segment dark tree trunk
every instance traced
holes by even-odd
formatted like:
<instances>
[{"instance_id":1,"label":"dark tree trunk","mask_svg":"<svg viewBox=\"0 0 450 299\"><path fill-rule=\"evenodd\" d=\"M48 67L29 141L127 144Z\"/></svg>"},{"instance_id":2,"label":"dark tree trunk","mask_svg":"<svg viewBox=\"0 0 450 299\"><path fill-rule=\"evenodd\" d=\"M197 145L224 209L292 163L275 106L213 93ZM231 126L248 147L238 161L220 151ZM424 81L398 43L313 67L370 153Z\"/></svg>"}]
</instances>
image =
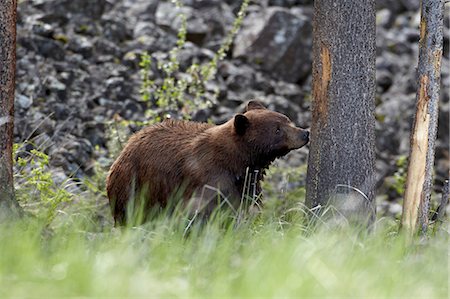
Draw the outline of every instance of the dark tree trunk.
<instances>
[{"instance_id":1,"label":"dark tree trunk","mask_svg":"<svg viewBox=\"0 0 450 299\"><path fill-rule=\"evenodd\" d=\"M14 103L16 54L16 12L17 4L16 0L1 0L0 3L0 218L9 215L16 215L20 213L20 208L14 196L12 157L13 131Z\"/></svg>"},{"instance_id":2,"label":"dark tree trunk","mask_svg":"<svg viewBox=\"0 0 450 299\"><path fill-rule=\"evenodd\" d=\"M432 174L435 152L435 143L438 119L438 111L440 84L441 62L443 47L443 30L444 0L421 0L421 13L418 68L418 88L416 96L416 112L411 133L409 163L403 207L402 226L412 233L416 231L418 221L422 232L427 231L430 198L433 183Z\"/></svg>"},{"instance_id":3,"label":"dark tree trunk","mask_svg":"<svg viewBox=\"0 0 450 299\"><path fill-rule=\"evenodd\" d=\"M308 167L306 203L309 208L313 208L326 205L334 200L333 204L349 215L361 213L373 218L375 210L374 200L375 128L374 108L375 94L375 62L376 52L375 35L376 31L375 16L375 0L342 1L330 0L315 0L314 5L313 38L313 93L311 139Z\"/></svg>"}]
</instances>

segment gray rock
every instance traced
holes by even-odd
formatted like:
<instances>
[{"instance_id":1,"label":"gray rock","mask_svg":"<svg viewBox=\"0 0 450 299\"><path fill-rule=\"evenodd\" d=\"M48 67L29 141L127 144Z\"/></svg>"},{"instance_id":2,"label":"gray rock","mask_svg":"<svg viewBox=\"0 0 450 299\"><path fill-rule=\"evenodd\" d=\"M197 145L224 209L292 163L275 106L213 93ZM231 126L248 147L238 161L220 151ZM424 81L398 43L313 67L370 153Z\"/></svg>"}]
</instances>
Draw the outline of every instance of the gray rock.
<instances>
[{"instance_id":1,"label":"gray rock","mask_svg":"<svg viewBox=\"0 0 450 299\"><path fill-rule=\"evenodd\" d=\"M183 14L188 20L193 14L193 9L190 7L184 6L181 8L176 8L174 4L169 2L160 2L157 8L155 16L156 18L156 23L160 26L166 27L171 29L176 32L180 27L182 23L181 17L178 15Z\"/></svg>"},{"instance_id":2,"label":"gray rock","mask_svg":"<svg viewBox=\"0 0 450 299\"><path fill-rule=\"evenodd\" d=\"M124 6L126 10L127 19L131 19L135 18L144 21L148 22L150 21L154 21L156 12L158 6L159 0L124 0Z\"/></svg>"},{"instance_id":3,"label":"gray rock","mask_svg":"<svg viewBox=\"0 0 450 299\"><path fill-rule=\"evenodd\" d=\"M104 96L110 99L117 101L121 101L121 102L126 99L128 99L133 92L133 86L131 82L126 82L125 78L117 76L118 77L112 77L108 79L105 81L106 87L106 88L104 92Z\"/></svg>"},{"instance_id":4,"label":"gray rock","mask_svg":"<svg viewBox=\"0 0 450 299\"><path fill-rule=\"evenodd\" d=\"M84 58L89 58L92 56L93 50L93 45L92 41L88 38L83 36L79 36L71 39L68 44L68 49L76 53L77 53L81 54Z\"/></svg>"},{"instance_id":5,"label":"gray rock","mask_svg":"<svg viewBox=\"0 0 450 299\"><path fill-rule=\"evenodd\" d=\"M246 23L241 31L236 38L235 45L233 51L233 57L243 57L252 63L261 66L261 68L275 77L290 82L296 82L305 77L310 73L311 69L312 29L310 20L307 16L300 13L294 15L290 10L279 8L270 8L251 17L249 17L250 23Z\"/></svg>"},{"instance_id":6,"label":"gray rock","mask_svg":"<svg viewBox=\"0 0 450 299\"><path fill-rule=\"evenodd\" d=\"M52 139L49 135L45 133L41 133L33 138L32 141L33 144L38 150L43 151L47 153L49 152L49 147L50 147L52 143Z\"/></svg>"},{"instance_id":7,"label":"gray rock","mask_svg":"<svg viewBox=\"0 0 450 299\"><path fill-rule=\"evenodd\" d=\"M389 9L385 8L384 8L377 11L376 16L376 20L377 26L380 26L384 28L390 28L395 20L395 19L392 13Z\"/></svg>"},{"instance_id":8,"label":"gray rock","mask_svg":"<svg viewBox=\"0 0 450 299\"><path fill-rule=\"evenodd\" d=\"M65 120L69 117L70 113L70 111L67 105L60 103L56 103L54 106L54 111L55 119L58 120Z\"/></svg>"},{"instance_id":9,"label":"gray rock","mask_svg":"<svg viewBox=\"0 0 450 299\"><path fill-rule=\"evenodd\" d=\"M405 10L410 11L416 11L419 9L420 5L420 0L378 0L376 1L377 9L381 9L386 8L391 10L392 11L397 13L405 11Z\"/></svg>"},{"instance_id":10,"label":"gray rock","mask_svg":"<svg viewBox=\"0 0 450 299\"><path fill-rule=\"evenodd\" d=\"M116 43L120 43L126 40L131 39L133 35L133 31L127 27L127 23L121 20L117 20L110 18L101 20L101 25L103 29L102 37L108 40Z\"/></svg>"},{"instance_id":11,"label":"gray rock","mask_svg":"<svg viewBox=\"0 0 450 299\"><path fill-rule=\"evenodd\" d=\"M255 81L253 87L255 89L263 92L266 94L276 93L274 89L274 84L272 84L272 80L265 74L261 72L256 72L255 75Z\"/></svg>"},{"instance_id":12,"label":"gray rock","mask_svg":"<svg viewBox=\"0 0 450 299\"><path fill-rule=\"evenodd\" d=\"M69 17L73 14L79 14L87 16L91 18L96 19L100 18L106 9L108 5L108 0L98 0L94 1L88 0L75 0L77 1L69 0L48 0L44 2L43 7L46 11L50 11L60 15L65 15Z\"/></svg>"},{"instance_id":13,"label":"gray rock","mask_svg":"<svg viewBox=\"0 0 450 299\"><path fill-rule=\"evenodd\" d=\"M205 21L200 18L194 18L193 20L189 21L187 30L187 34L186 39L189 41L194 43L198 45L202 45L204 41L210 30L208 25L207 25Z\"/></svg>"},{"instance_id":14,"label":"gray rock","mask_svg":"<svg viewBox=\"0 0 450 299\"><path fill-rule=\"evenodd\" d=\"M52 76L49 76L47 79L48 81L46 85L49 91L50 91L57 95L58 99L62 101L65 101L67 94L67 86L56 78Z\"/></svg>"},{"instance_id":15,"label":"gray rock","mask_svg":"<svg viewBox=\"0 0 450 299\"><path fill-rule=\"evenodd\" d=\"M39 112L35 112L32 117L31 121L28 124L28 132L25 133L31 137L33 137L42 134L52 135L55 130L56 124L54 120L50 118L50 115L43 115L45 114Z\"/></svg>"},{"instance_id":16,"label":"gray rock","mask_svg":"<svg viewBox=\"0 0 450 299\"><path fill-rule=\"evenodd\" d=\"M141 106L135 101L128 99L124 101L123 107L123 111L122 115L127 119L132 119L133 117L133 115L135 115L138 113L142 113L142 106Z\"/></svg>"},{"instance_id":17,"label":"gray rock","mask_svg":"<svg viewBox=\"0 0 450 299\"><path fill-rule=\"evenodd\" d=\"M398 203L393 203L389 205L389 213L393 215L394 216L399 217L401 215L402 209L402 205L401 205Z\"/></svg>"},{"instance_id":18,"label":"gray rock","mask_svg":"<svg viewBox=\"0 0 450 299\"><path fill-rule=\"evenodd\" d=\"M56 168L51 171L52 175L51 176L56 185L61 186L65 186L63 185L68 183L69 177L64 172L62 168ZM72 184L70 185L74 185L76 184Z\"/></svg>"},{"instance_id":19,"label":"gray rock","mask_svg":"<svg viewBox=\"0 0 450 299\"><path fill-rule=\"evenodd\" d=\"M176 8L173 3L164 2L160 2L156 11L156 22L160 27L168 29L174 34L180 29L182 20L179 15L181 13L186 17L187 23L187 32L186 39L191 42L200 45L206 44L208 47L214 44L217 48L219 41L217 37L219 35L221 40L226 31L225 28L229 26L233 21L234 17L229 6L221 1L194 1L191 6L184 6L181 8Z\"/></svg>"},{"instance_id":20,"label":"gray rock","mask_svg":"<svg viewBox=\"0 0 450 299\"><path fill-rule=\"evenodd\" d=\"M20 108L23 109L28 109L32 104L33 103L32 98L22 94L16 94L15 99L15 105Z\"/></svg>"},{"instance_id":21,"label":"gray rock","mask_svg":"<svg viewBox=\"0 0 450 299\"><path fill-rule=\"evenodd\" d=\"M385 70L377 70L376 74L377 92L382 93L388 90L391 86L393 82L392 74L389 72Z\"/></svg>"},{"instance_id":22,"label":"gray rock","mask_svg":"<svg viewBox=\"0 0 450 299\"><path fill-rule=\"evenodd\" d=\"M227 78L226 83L228 88L233 91L239 91L243 90L248 89L249 86L253 86L253 85L255 81L253 72L246 72L243 68L239 68L239 72L232 75Z\"/></svg>"},{"instance_id":23,"label":"gray rock","mask_svg":"<svg viewBox=\"0 0 450 299\"><path fill-rule=\"evenodd\" d=\"M51 58L57 60L63 60L65 56L65 51L62 43L51 39L40 36L29 37L25 36L21 37L19 35L18 42L19 44L28 50L34 51L35 53L47 58Z\"/></svg>"},{"instance_id":24,"label":"gray rock","mask_svg":"<svg viewBox=\"0 0 450 299\"><path fill-rule=\"evenodd\" d=\"M269 0L268 3L269 6L274 6L287 7L291 7L296 4L297 0Z\"/></svg>"},{"instance_id":25,"label":"gray rock","mask_svg":"<svg viewBox=\"0 0 450 299\"><path fill-rule=\"evenodd\" d=\"M63 13L49 10L49 11L44 14L39 15L37 16L37 20L45 23L62 25L66 24L69 20L69 18Z\"/></svg>"},{"instance_id":26,"label":"gray rock","mask_svg":"<svg viewBox=\"0 0 450 299\"><path fill-rule=\"evenodd\" d=\"M277 81L274 85L274 93L282 96L293 101L293 100L302 96L302 91L300 87L296 84L289 83L281 81Z\"/></svg>"},{"instance_id":27,"label":"gray rock","mask_svg":"<svg viewBox=\"0 0 450 299\"><path fill-rule=\"evenodd\" d=\"M146 36L150 37L155 38L160 34L159 30L160 30L158 26L156 24L146 21L138 21L134 27L133 29L133 33L134 39L138 39L142 36Z\"/></svg>"},{"instance_id":28,"label":"gray rock","mask_svg":"<svg viewBox=\"0 0 450 299\"><path fill-rule=\"evenodd\" d=\"M95 121L90 121L85 123L84 126L84 135L89 141L93 146L99 145L100 146L105 146L106 144L105 135L105 131L106 129L104 123L105 122L100 119L95 119Z\"/></svg>"},{"instance_id":29,"label":"gray rock","mask_svg":"<svg viewBox=\"0 0 450 299\"><path fill-rule=\"evenodd\" d=\"M180 65L180 69L184 71L193 64L199 64L203 63L208 62L213 59L215 53L207 49L203 49L198 47L193 43L188 41L183 49L179 52L178 56L178 60Z\"/></svg>"},{"instance_id":30,"label":"gray rock","mask_svg":"<svg viewBox=\"0 0 450 299\"><path fill-rule=\"evenodd\" d=\"M33 33L41 36L49 38L52 37L52 36L54 32L54 28L49 24L48 24L41 22L37 22L32 25L32 29Z\"/></svg>"},{"instance_id":31,"label":"gray rock","mask_svg":"<svg viewBox=\"0 0 450 299\"><path fill-rule=\"evenodd\" d=\"M66 171L68 170L72 172L77 176L81 175L80 170L85 172L90 169L92 161L91 160L91 156L93 152L93 148L89 140L82 138L76 139L72 137L68 137L69 139L64 142L63 145L64 148L56 151L54 155L59 157L57 161L54 165L57 166L62 166Z\"/></svg>"},{"instance_id":32,"label":"gray rock","mask_svg":"<svg viewBox=\"0 0 450 299\"><path fill-rule=\"evenodd\" d=\"M401 11L403 8L400 1L398 0L376 0L376 4L377 10L386 9L393 10L391 11L397 12Z\"/></svg>"},{"instance_id":33,"label":"gray rock","mask_svg":"<svg viewBox=\"0 0 450 299\"><path fill-rule=\"evenodd\" d=\"M116 44L108 40L104 39L99 39L94 42L94 46L95 52L100 56L96 57L98 62L105 62L109 61L114 60L114 57L122 57L123 55L123 50ZM105 58L101 56L109 56L106 60Z\"/></svg>"},{"instance_id":34,"label":"gray rock","mask_svg":"<svg viewBox=\"0 0 450 299\"><path fill-rule=\"evenodd\" d=\"M122 59L123 64L131 69L138 69L139 67L140 62L142 53L142 51L138 50L132 50L126 53L125 53Z\"/></svg>"},{"instance_id":35,"label":"gray rock","mask_svg":"<svg viewBox=\"0 0 450 299\"><path fill-rule=\"evenodd\" d=\"M418 11L420 7L420 0L399 0L405 9L409 11Z\"/></svg>"}]
</instances>

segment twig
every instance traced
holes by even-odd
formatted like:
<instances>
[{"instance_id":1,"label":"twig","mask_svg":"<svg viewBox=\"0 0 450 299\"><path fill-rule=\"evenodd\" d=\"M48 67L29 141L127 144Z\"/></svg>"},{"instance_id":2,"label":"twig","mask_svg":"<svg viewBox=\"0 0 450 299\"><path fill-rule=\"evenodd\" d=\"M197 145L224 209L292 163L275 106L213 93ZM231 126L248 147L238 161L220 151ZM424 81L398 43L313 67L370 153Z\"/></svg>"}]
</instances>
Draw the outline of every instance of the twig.
<instances>
[{"instance_id":1,"label":"twig","mask_svg":"<svg viewBox=\"0 0 450 299\"><path fill-rule=\"evenodd\" d=\"M114 124L117 137L117 139L119 143L120 148L123 149L123 143L121 139L121 137L119 133L119 130L117 121L115 119Z\"/></svg>"},{"instance_id":2,"label":"twig","mask_svg":"<svg viewBox=\"0 0 450 299\"><path fill-rule=\"evenodd\" d=\"M440 204L437 210L434 214L432 218L433 221L442 222L444 218L447 205L449 201L450 192L450 188L449 179L445 180L442 192L442 196Z\"/></svg>"},{"instance_id":3,"label":"twig","mask_svg":"<svg viewBox=\"0 0 450 299\"><path fill-rule=\"evenodd\" d=\"M337 184L336 187L346 187L355 191L361 195L367 202L371 202L370 201L367 195L359 189L350 185L344 184Z\"/></svg>"},{"instance_id":4,"label":"twig","mask_svg":"<svg viewBox=\"0 0 450 299\"><path fill-rule=\"evenodd\" d=\"M190 219L188 224L184 230L183 235L183 237L186 237L187 234L192 225L197 217L199 213L200 212L196 209L194 214L192 218L193 219Z\"/></svg>"}]
</instances>

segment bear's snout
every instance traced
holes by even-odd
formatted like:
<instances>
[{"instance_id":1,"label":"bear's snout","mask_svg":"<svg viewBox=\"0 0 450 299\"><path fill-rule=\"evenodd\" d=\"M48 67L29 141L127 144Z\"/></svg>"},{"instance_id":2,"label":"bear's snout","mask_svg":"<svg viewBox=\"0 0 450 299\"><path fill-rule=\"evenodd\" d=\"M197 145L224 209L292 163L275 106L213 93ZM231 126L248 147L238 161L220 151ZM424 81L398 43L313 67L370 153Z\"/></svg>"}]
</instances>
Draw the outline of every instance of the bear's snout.
<instances>
[{"instance_id":1,"label":"bear's snout","mask_svg":"<svg viewBox=\"0 0 450 299\"><path fill-rule=\"evenodd\" d=\"M289 130L287 132L287 146L289 150L298 149L306 145L309 141L309 131L306 130L298 127L291 126Z\"/></svg>"},{"instance_id":2,"label":"bear's snout","mask_svg":"<svg viewBox=\"0 0 450 299\"><path fill-rule=\"evenodd\" d=\"M306 142L307 144L309 141L309 131L304 131L300 133L300 138Z\"/></svg>"}]
</instances>

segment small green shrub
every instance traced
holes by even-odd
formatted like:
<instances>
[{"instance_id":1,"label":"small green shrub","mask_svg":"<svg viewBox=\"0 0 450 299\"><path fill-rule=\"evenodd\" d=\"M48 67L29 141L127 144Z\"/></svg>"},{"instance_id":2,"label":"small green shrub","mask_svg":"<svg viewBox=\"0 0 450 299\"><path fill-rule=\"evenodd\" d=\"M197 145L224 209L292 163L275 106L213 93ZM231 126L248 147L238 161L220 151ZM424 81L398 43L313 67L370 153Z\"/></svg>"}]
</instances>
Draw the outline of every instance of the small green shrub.
<instances>
[{"instance_id":1,"label":"small green shrub","mask_svg":"<svg viewBox=\"0 0 450 299\"><path fill-rule=\"evenodd\" d=\"M66 203L73 200L73 194L68 191L67 187L70 180L68 180L61 185L56 184L49 169L49 159L48 155L41 151L33 149L28 152L22 150L25 144L14 144L13 148L16 166L15 181L18 186L16 189L16 197L19 202L26 212L29 212L43 221L47 224L50 224L54 218L57 210L62 203Z\"/></svg>"},{"instance_id":2,"label":"small green shrub","mask_svg":"<svg viewBox=\"0 0 450 299\"><path fill-rule=\"evenodd\" d=\"M146 115L150 122L158 122L164 117L170 116L170 112L180 112L180 116L185 119L190 119L192 115L195 111L209 107L217 100L218 91L210 98L205 97L205 84L214 78L217 72L218 63L225 58L235 36L240 28L249 4L250 0L243 0L242 4L230 31L225 38L224 42L214 56L211 61L203 65L193 64L187 68L186 72L187 76L179 77L173 76L179 69L178 55L184 46L186 41L187 23L186 16L180 13L181 23L178 33L178 39L175 47L169 53L169 61L157 60L157 68L163 73L164 77L161 84L157 84L151 77L152 56L146 52L142 54L140 63L142 84L140 89L142 100L148 103L148 109ZM183 4L178 0L173 0L177 9L181 8ZM159 114L152 109L155 107L159 108Z\"/></svg>"},{"instance_id":3,"label":"small green shrub","mask_svg":"<svg viewBox=\"0 0 450 299\"><path fill-rule=\"evenodd\" d=\"M107 122L106 125L107 131L106 129L107 148L109 153L109 157L116 158L119 154L123 148L130 134L129 126L132 122L122 119L117 113L112 120ZM140 123L136 125L145 125L145 123Z\"/></svg>"},{"instance_id":4,"label":"small green shrub","mask_svg":"<svg viewBox=\"0 0 450 299\"><path fill-rule=\"evenodd\" d=\"M402 155L397 159L396 163L397 169L395 173L394 174L394 180L395 178L394 184L390 187L395 190L397 194L401 196L404 194L406 182L407 171L408 157L404 155Z\"/></svg>"}]
</instances>

